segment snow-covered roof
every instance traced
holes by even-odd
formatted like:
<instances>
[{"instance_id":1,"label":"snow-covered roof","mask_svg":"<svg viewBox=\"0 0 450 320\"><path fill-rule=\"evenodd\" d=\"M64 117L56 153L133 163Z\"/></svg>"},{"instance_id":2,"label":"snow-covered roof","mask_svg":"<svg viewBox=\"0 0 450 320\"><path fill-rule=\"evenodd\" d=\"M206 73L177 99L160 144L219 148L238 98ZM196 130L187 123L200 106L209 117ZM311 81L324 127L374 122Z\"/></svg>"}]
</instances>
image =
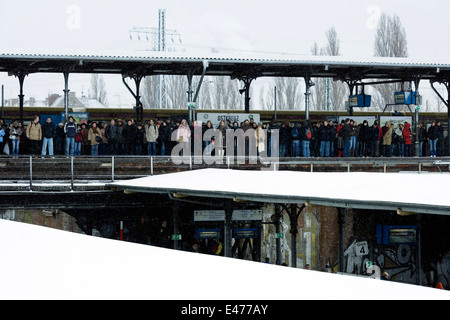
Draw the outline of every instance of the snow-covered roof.
<instances>
[{"instance_id":1,"label":"snow-covered roof","mask_svg":"<svg viewBox=\"0 0 450 320\"><path fill-rule=\"evenodd\" d=\"M349 300L445 300L450 299L450 292L436 289L388 281L299 269L196 253L186 252L90 236L12 221L0 220L0 251L1 255L0 274L0 300L48 300L78 300L102 299L121 300L134 299L157 300L249 300L311 300L318 299ZM246 290L238 290L241 284L247 284Z\"/></svg>"},{"instance_id":2,"label":"snow-covered roof","mask_svg":"<svg viewBox=\"0 0 450 320\"><path fill-rule=\"evenodd\" d=\"M158 193L174 193L191 196L241 200L272 203L306 203L310 205L320 205L347 208L390 210L402 212L424 213L450 215L450 198L448 194L450 183L450 175L446 174L418 173L398 173L328 172L268 171L216 169L201 169L196 170L153 176L126 181L122 181L109 184L110 187L128 191ZM428 186L420 187L420 192L416 186Z\"/></svg>"},{"instance_id":3,"label":"snow-covered roof","mask_svg":"<svg viewBox=\"0 0 450 320\"><path fill-rule=\"evenodd\" d=\"M409 76L421 76L425 78L438 78L442 75L450 73L450 61L427 59L373 57L328 56L256 54L244 54L226 55L215 53L203 54L191 54L183 52L125 51L93 52L56 52L50 53L43 51L26 52L19 50L3 50L0 54L0 71L6 71L10 72L21 68L33 72L60 72L68 67L72 73L113 73L124 74L138 70L146 74L186 74L187 70L195 70L195 74L201 74L203 64L207 61L207 75L230 75L239 76L244 73L250 76L303 76L307 74L314 77L352 77L365 79L372 78L393 78Z\"/></svg>"}]
</instances>

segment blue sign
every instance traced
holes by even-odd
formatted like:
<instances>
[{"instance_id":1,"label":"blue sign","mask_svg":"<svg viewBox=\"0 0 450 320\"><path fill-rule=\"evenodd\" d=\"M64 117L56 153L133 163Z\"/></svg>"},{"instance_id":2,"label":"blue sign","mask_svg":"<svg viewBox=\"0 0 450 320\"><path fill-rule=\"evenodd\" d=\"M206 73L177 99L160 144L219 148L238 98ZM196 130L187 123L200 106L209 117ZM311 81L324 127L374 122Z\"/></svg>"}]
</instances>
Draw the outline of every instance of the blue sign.
<instances>
[{"instance_id":1,"label":"blue sign","mask_svg":"<svg viewBox=\"0 0 450 320\"><path fill-rule=\"evenodd\" d=\"M380 225L380 223L377 227L377 243L385 245L395 245L406 244L413 245L417 244L417 240L418 226L385 225Z\"/></svg>"},{"instance_id":2,"label":"blue sign","mask_svg":"<svg viewBox=\"0 0 450 320\"><path fill-rule=\"evenodd\" d=\"M365 107L370 107L371 105L371 95L367 95L363 94L361 95L357 95L349 96L349 107L360 107L358 108Z\"/></svg>"},{"instance_id":3,"label":"blue sign","mask_svg":"<svg viewBox=\"0 0 450 320\"><path fill-rule=\"evenodd\" d=\"M416 103L416 96L415 92L411 91L406 91L408 92L395 92L395 104L398 105L415 105Z\"/></svg>"}]
</instances>

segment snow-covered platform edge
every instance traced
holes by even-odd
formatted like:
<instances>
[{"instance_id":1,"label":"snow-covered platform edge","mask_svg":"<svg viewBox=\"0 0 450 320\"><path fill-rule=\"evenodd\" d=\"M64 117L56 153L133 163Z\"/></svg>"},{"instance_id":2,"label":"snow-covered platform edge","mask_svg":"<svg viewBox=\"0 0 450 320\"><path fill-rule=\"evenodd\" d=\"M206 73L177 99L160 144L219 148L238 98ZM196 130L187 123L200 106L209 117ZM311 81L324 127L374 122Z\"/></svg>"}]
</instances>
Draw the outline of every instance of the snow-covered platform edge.
<instances>
[{"instance_id":1,"label":"snow-covered platform edge","mask_svg":"<svg viewBox=\"0 0 450 320\"><path fill-rule=\"evenodd\" d=\"M436 289L358 277L303 270L254 262L172 250L143 245L100 238L11 221L0 220L0 299L139 299L162 300L280 300L321 299L393 299L397 300L450 299L450 292Z\"/></svg>"}]
</instances>

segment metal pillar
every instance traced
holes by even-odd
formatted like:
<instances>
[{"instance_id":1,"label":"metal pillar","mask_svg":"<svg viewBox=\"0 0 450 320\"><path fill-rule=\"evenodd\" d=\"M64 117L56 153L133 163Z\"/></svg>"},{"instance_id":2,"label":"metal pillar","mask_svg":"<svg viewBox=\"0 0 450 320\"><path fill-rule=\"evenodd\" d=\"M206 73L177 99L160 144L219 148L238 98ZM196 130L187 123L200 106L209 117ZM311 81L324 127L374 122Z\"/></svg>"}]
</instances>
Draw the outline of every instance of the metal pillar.
<instances>
[{"instance_id":1,"label":"metal pillar","mask_svg":"<svg viewBox=\"0 0 450 320\"><path fill-rule=\"evenodd\" d=\"M301 213L305 207L304 203L298 210L298 208L297 204L291 204L289 212L290 223L291 227L290 226L291 240L291 266L294 268L298 267L297 266L297 246L298 222L298 218Z\"/></svg>"},{"instance_id":2,"label":"metal pillar","mask_svg":"<svg viewBox=\"0 0 450 320\"><path fill-rule=\"evenodd\" d=\"M194 73L193 71L189 71L187 75L188 85L188 92L187 90L188 98L188 123L191 125L195 118L195 111L193 99L193 95L192 82Z\"/></svg>"},{"instance_id":3,"label":"metal pillar","mask_svg":"<svg viewBox=\"0 0 450 320\"><path fill-rule=\"evenodd\" d=\"M339 240L338 245L338 272L344 272L344 234L345 214L345 208L338 208L338 225L339 231L338 236Z\"/></svg>"},{"instance_id":4,"label":"metal pillar","mask_svg":"<svg viewBox=\"0 0 450 320\"><path fill-rule=\"evenodd\" d=\"M281 215L281 209L279 204L275 204L275 210L273 222L274 222L277 235L280 234L281 232L281 225L280 221ZM281 265L281 239L277 236L276 239L276 265Z\"/></svg>"},{"instance_id":5,"label":"metal pillar","mask_svg":"<svg viewBox=\"0 0 450 320\"><path fill-rule=\"evenodd\" d=\"M224 235L224 256L227 257L232 257L232 223L233 203L230 201L228 201L225 206L225 214Z\"/></svg>"},{"instance_id":6,"label":"metal pillar","mask_svg":"<svg viewBox=\"0 0 450 320\"><path fill-rule=\"evenodd\" d=\"M240 80L244 82L244 88L239 90L240 95L241 94L245 94L245 103L244 110L245 108L245 113L249 113L250 107L250 99L251 101L250 94L250 88L251 82L256 78L248 77L243 77L238 80Z\"/></svg>"},{"instance_id":7,"label":"metal pillar","mask_svg":"<svg viewBox=\"0 0 450 320\"><path fill-rule=\"evenodd\" d=\"M179 244L179 239L176 237L179 233L179 203L175 202L173 205L172 209L173 221L173 235L175 235L175 237L173 240L173 248L176 250L180 249Z\"/></svg>"},{"instance_id":8,"label":"metal pillar","mask_svg":"<svg viewBox=\"0 0 450 320\"><path fill-rule=\"evenodd\" d=\"M414 141L415 151L415 156L419 158L419 150L420 146L419 137L420 132L419 123L419 113L420 107L418 104L419 94L419 90L420 78L418 78L414 81L415 85L415 96L416 100L415 115L414 119L415 129L415 137Z\"/></svg>"},{"instance_id":9,"label":"metal pillar","mask_svg":"<svg viewBox=\"0 0 450 320\"><path fill-rule=\"evenodd\" d=\"M440 81L441 85L442 84L446 87L447 91L447 100L444 99L434 86L434 81L430 81L431 86L434 91L446 106L447 108L447 119L448 127L447 144L447 148L450 148L450 79ZM447 155L450 155L450 150L447 150Z\"/></svg>"},{"instance_id":10,"label":"metal pillar","mask_svg":"<svg viewBox=\"0 0 450 320\"><path fill-rule=\"evenodd\" d=\"M142 75L138 75L134 74L129 76L128 77L132 78L135 82L136 88L136 92L133 92L133 91L126 82L125 79L127 76L123 75L122 77L122 81L129 91L132 94L136 101L136 122L138 123L142 121L143 119L143 105L140 99L140 85L141 81L144 76Z\"/></svg>"},{"instance_id":11,"label":"metal pillar","mask_svg":"<svg viewBox=\"0 0 450 320\"><path fill-rule=\"evenodd\" d=\"M68 87L69 73L68 69L63 72L64 77L64 81L65 85L64 84L65 89L63 90L64 92L64 108L65 122L67 122L69 121L68 117L69 101L69 93L70 91Z\"/></svg>"},{"instance_id":12,"label":"metal pillar","mask_svg":"<svg viewBox=\"0 0 450 320\"><path fill-rule=\"evenodd\" d=\"M309 102L311 93L310 91L310 88L314 86L316 84L311 80L310 76L307 76L303 79L305 79L306 88L305 97L305 120L309 122L310 116L309 117L310 106Z\"/></svg>"},{"instance_id":13,"label":"metal pillar","mask_svg":"<svg viewBox=\"0 0 450 320\"><path fill-rule=\"evenodd\" d=\"M24 102L23 85L25 77L27 74L23 72L19 72L14 75L19 79L19 96L18 94L19 100L19 118L22 123L23 121L23 112Z\"/></svg>"}]
</instances>

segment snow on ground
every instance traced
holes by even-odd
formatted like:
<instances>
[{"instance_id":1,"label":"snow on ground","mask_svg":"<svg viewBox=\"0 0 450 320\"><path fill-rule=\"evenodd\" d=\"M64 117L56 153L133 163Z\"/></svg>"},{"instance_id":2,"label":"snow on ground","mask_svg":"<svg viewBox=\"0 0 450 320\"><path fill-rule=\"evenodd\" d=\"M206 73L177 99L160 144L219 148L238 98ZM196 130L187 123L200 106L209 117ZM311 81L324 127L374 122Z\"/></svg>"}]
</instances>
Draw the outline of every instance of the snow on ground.
<instances>
[{"instance_id":1,"label":"snow on ground","mask_svg":"<svg viewBox=\"0 0 450 320\"><path fill-rule=\"evenodd\" d=\"M141 299L164 300L280 300L317 299L450 299L450 292L436 289L358 277L332 274L214 256L184 252L100 238L11 221L0 220L0 299Z\"/></svg>"}]
</instances>

